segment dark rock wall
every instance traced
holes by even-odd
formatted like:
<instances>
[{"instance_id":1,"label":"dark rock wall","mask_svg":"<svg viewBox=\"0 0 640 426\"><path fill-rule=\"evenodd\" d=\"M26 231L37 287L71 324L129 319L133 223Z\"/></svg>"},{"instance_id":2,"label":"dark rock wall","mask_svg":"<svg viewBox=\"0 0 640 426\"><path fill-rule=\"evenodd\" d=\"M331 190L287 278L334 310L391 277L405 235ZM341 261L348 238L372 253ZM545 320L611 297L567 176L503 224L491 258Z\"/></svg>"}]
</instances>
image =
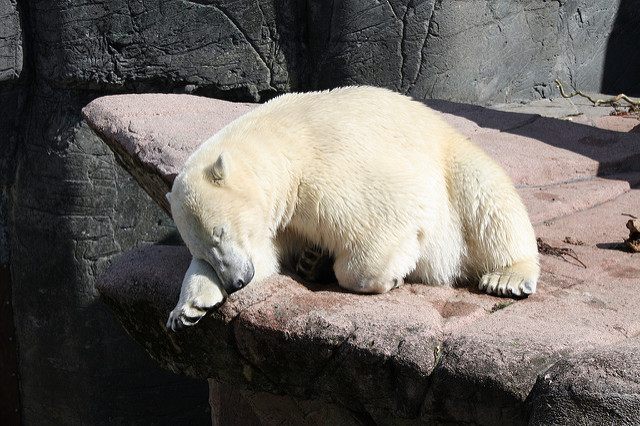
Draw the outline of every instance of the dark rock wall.
<instances>
[{"instance_id":1,"label":"dark rock wall","mask_svg":"<svg viewBox=\"0 0 640 426\"><path fill-rule=\"evenodd\" d=\"M15 170L16 152L21 140L21 114L24 108L26 88L23 76L23 45L20 16L16 2L12 0L0 0L0 418L9 425L19 421L18 371L15 333L13 321L13 308L11 301L10 248L9 243L10 227L8 217L12 184Z\"/></svg>"},{"instance_id":2,"label":"dark rock wall","mask_svg":"<svg viewBox=\"0 0 640 426\"><path fill-rule=\"evenodd\" d=\"M206 386L203 382L192 382L158 369L142 351L123 332L100 301L94 286L95 279L118 253L139 244L167 237L173 232L170 221L123 170L115 164L112 154L93 134L81 120L79 111L92 95L53 89L37 83L27 120L31 125L27 132L13 187L14 196L11 214L12 259L14 308L18 333L23 419L26 424L70 424L161 423L165 421L207 421Z\"/></svg>"},{"instance_id":3,"label":"dark rock wall","mask_svg":"<svg viewBox=\"0 0 640 426\"><path fill-rule=\"evenodd\" d=\"M142 243L174 238L172 224L114 161L113 156L80 119L80 108L96 96L124 92L165 92L192 93L232 100L261 101L283 92L364 83L392 88L419 98L440 98L477 103L523 100L554 95L553 79L558 76L582 89L638 92L638 35L637 0L561 0L557 1L455 0L313 0L292 2L281 0L0 0L0 263L13 279L4 278L0 286L13 291L23 415L26 424L70 423L74 424L191 422L206 421L206 384L191 382L158 370L121 330L101 303L94 287L95 277L120 253Z\"/></svg>"},{"instance_id":4,"label":"dark rock wall","mask_svg":"<svg viewBox=\"0 0 640 426\"><path fill-rule=\"evenodd\" d=\"M9 256L7 219L8 189L14 175L15 153L20 135L20 117L25 98L25 84L20 78L23 69L22 36L18 11L15 1L7 0L0 0L0 148L1 152L0 159L0 264L4 265L8 264Z\"/></svg>"},{"instance_id":5,"label":"dark rock wall","mask_svg":"<svg viewBox=\"0 0 640 426\"><path fill-rule=\"evenodd\" d=\"M65 87L56 71L71 56L60 50L61 59L49 55L50 47L46 41L61 31L55 14L69 6L68 2L21 2L17 6L24 29L24 37L14 37L15 42L26 41L24 68L11 74L0 85L0 127L2 131L1 182L0 259L10 264L18 358L22 423L27 424L208 424L207 381L194 381L161 370L124 332L100 300L94 287L95 278L117 254L142 243L171 238L174 231L171 222L115 162L112 154L81 120L80 109L100 92ZM3 274L2 288L9 285Z\"/></svg>"},{"instance_id":6,"label":"dark rock wall","mask_svg":"<svg viewBox=\"0 0 640 426\"><path fill-rule=\"evenodd\" d=\"M640 71L640 34L640 0L622 0L616 13L615 18L605 50L605 60L603 67L601 86L604 92L616 94L623 92L630 93L636 96L640 94Z\"/></svg>"},{"instance_id":7,"label":"dark rock wall","mask_svg":"<svg viewBox=\"0 0 640 426\"><path fill-rule=\"evenodd\" d=\"M18 10L16 0L0 0L0 82L12 81L18 79L22 71L23 66L22 35Z\"/></svg>"},{"instance_id":8,"label":"dark rock wall","mask_svg":"<svg viewBox=\"0 0 640 426\"><path fill-rule=\"evenodd\" d=\"M153 1L115 0L107 2L68 1L62 8L60 2L34 1L33 12L35 19L41 18L39 30L42 55L37 58L45 73L46 79L56 86L70 88L109 91L133 90L148 91L189 91L198 90L221 96L256 100L289 89L289 72L285 52L296 48L300 40L289 28L296 26L298 5L277 7L268 1L220 1L157 0Z\"/></svg>"}]
</instances>

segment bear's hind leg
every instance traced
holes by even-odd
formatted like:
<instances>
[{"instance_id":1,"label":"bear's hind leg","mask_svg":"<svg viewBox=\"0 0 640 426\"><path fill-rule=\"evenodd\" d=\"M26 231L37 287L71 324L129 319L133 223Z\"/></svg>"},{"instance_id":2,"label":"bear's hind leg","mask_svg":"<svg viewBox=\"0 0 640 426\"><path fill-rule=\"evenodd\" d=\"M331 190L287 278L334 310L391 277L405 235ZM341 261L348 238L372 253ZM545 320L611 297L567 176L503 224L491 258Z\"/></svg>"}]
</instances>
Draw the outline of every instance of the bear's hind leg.
<instances>
[{"instance_id":1,"label":"bear's hind leg","mask_svg":"<svg viewBox=\"0 0 640 426\"><path fill-rule=\"evenodd\" d=\"M406 238L403 242L396 245L397 250L389 250L395 245L391 245L384 250L372 248L347 254L337 255L334 264L334 272L340 286L355 293L376 294L385 293L404 284L404 279L415 267L418 256L418 248L417 241Z\"/></svg>"},{"instance_id":2,"label":"bear's hind leg","mask_svg":"<svg viewBox=\"0 0 640 426\"><path fill-rule=\"evenodd\" d=\"M535 292L539 275L538 254L535 233L526 209L511 180L502 169L480 149L469 143L462 141L453 147L454 153L454 161L450 179L452 183L451 194L452 203L459 215L467 246L465 271L468 278L480 277L479 288L487 293L503 296L523 297Z\"/></svg>"},{"instance_id":3,"label":"bear's hind leg","mask_svg":"<svg viewBox=\"0 0 640 426\"><path fill-rule=\"evenodd\" d=\"M538 262L537 246L533 229L523 204L515 194L515 190L510 194L506 191L512 188L502 188L511 198L508 202L498 197L486 197L486 203L477 210L485 215L477 217L468 226L469 258L473 260L471 270L475 270L480 280L478 285L479 289L489 294L510 297L525 297L535 292L540 270Z\"/></svg>"}]
</instances>

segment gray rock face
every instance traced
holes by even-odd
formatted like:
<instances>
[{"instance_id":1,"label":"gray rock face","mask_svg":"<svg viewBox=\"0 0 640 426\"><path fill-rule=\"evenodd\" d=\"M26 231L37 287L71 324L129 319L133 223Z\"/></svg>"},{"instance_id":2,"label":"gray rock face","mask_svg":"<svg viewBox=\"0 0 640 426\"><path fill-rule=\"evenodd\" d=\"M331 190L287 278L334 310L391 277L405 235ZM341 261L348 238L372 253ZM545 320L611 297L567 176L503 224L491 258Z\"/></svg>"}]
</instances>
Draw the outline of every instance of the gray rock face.
<instances>
[{"instance_id":1,"label":"gray rock face","mask_svg":"<svg viewBox=\"0 0 640 426\"><path fill-rule=\"evenodd\" d=\"M35 2L34 13L41 18L43 53L42 61L47 71L44 75L54 84L77 88L107 89L136 88L156 90L164 86L201 92L214 95L255 100L288 90L298 77L297 69L299 34L295 33L296 22L301 20L296 11L298 6L289 7L287 1L276 5L265 0L243 2L194 0L149 2L118 0L107 2L88 2L74 1L64 7L51 6L48 2Z\"/></svg>"},{"instance_id":2,"label":"gray rock face","mask_svg":"<svg viewBox=\"0 0 640 426\"><path fill-rule=\"evenodd\" d=\"M636 337L612 346L589 351L560 361L550 369L539 377L528 401L532 415L530 424L537 425L562 424L607 424L634 425L640 418L640 338Z\"/></svg>"},{"instance_id":3,"label":"gray rock face","mask_svg":"<svg viewBox=\"0 0 640 426\"><path fill-rule=\"evenodd\" d=\"M41 26L42 60L49 82L67 87L116 90L151 89L162 86L230 99L259 100L284 91L364 83L392 88L420 99L439 98L479 103L503 102L549 96L556 92L552 82L557 76L585 90L616 89L637 92L638 57L634 49L625 50L640 34L631 1L508 2L503 0L451 0L311 2L307 3L257 0L241 2L202 0L150 3L120 0L104 3L71 2L65 9L36 1L32 11ZM628 59L622 51L630 51Z\"/></svg>"},{"instance_id":4,"label":"gray rock face","mask_svg":"<svg viewBox=\"0 0 640 426\"><path fill-rule=\"evenodd\" d=\"M311 36L309 45L313 87L329 87L341 84L368 83L392 88L420 99L438 98L476 103L501 102L550 96L555 93L554 78L559 77L585 90L617 90L637 93L638 58L635 49L624 50L639 37L638 20L630 1L616 2L579 0L555 2L508 2L500 0L442 0L371 2L353 0L336 3L317 2L310 5L309 12L315 24L330 29L321 36Z\"/></svg>"}]
</instances>

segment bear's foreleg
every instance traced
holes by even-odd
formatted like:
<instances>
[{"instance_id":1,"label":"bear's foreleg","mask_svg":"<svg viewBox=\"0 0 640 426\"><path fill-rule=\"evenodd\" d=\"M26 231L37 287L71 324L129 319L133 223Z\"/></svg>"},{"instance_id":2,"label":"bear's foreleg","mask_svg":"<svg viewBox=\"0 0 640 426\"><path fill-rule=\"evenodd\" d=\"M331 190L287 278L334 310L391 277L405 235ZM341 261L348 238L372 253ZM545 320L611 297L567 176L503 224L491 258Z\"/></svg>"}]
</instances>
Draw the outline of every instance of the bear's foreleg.
<instances>
[{"instance_id":1,"label":"bear's foreleg","mask_svg":"<svg viewBox=\"0 0 640 426\"><path fill-rule=\"evenodd\" d=\"M216 274L208 263L202 260L193 258L184 278L181 289L179 301L174 309L170 314L166 326L175 332L187 327L194 325L205 316L207 312L222 304L226 298L226 293L218 279Z\"/></svg>"}]
</instances>

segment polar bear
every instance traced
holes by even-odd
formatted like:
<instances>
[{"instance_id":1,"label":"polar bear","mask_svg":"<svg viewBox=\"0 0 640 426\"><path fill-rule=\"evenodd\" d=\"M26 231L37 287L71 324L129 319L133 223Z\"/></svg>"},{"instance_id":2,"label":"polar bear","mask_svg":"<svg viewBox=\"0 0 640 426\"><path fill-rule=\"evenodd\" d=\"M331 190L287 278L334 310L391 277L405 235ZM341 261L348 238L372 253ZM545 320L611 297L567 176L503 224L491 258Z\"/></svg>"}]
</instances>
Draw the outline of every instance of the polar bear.
<instances>
[{"instance_id":1,"label":"polar bear","mask_svg":"<svg viewBox=\"0 0 640 426\"><path fill-rule=\"evenodd\" d=\"M194 324L228 295L252 282L258 283L293 262L307 246L318 246L333 258L333 270L340 286L356 293L384 293L406 281L442 285L476 279L481 290L494 295L519 297L534 293L539 275L538 253L534 232L528 214L509 177L494 161L422 103L385 89L354 85L328 91L285 94L266 103L235 120L201 145L190 157L167 195L174 221L193 258L183 281L179 302L170 315L167 326L174 330Z\"/></svg>"}]
</instances>

